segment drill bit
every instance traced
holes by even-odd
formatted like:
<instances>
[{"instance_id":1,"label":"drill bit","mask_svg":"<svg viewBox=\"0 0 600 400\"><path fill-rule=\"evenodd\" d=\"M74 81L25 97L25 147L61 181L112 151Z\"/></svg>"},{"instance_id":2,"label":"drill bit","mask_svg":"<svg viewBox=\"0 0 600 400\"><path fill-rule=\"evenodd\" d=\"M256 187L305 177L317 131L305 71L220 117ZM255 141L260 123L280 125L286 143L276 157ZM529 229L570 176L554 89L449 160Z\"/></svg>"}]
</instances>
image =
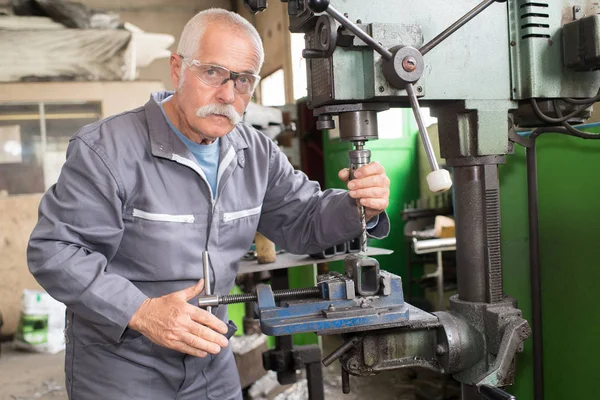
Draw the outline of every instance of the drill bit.
<instances>
[{"instance_id":1,"label":"drill bit","mask_svg":"<svg viewBox=\"0 0 600 400\"><path fill-rule=\"evenodd\" d=\"M361 239L361 253L365 254L366 256L367 250L367 237L366 218L365 207L361 205L360 207L361 219L362 232Z\"/></svg>"},{"instance_id":2,"label":"drill bit","mask_svg":"<svg viewBox=\"0 0 600 400\"><path fill-rule=\"evenodd\" d=\"M354 150L349 152L350 164L350 180L354 179L354 174L355 170L370 162L370 150L364 148L364 141L353 141ZM360 241L361 243L361 253L366 254L367 252L367 228L365 208L364 206L360 205L360 215L362 232Z\"/></svg>"}]
</instances>

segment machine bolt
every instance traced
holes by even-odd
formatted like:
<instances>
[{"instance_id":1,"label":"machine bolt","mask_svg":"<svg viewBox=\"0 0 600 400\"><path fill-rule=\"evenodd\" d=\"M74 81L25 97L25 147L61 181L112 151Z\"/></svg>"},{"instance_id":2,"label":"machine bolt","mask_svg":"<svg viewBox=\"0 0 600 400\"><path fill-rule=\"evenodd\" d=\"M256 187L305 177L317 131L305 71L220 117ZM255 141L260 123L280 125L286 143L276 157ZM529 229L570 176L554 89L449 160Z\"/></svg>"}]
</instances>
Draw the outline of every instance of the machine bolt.
<instances>
[{"instance_id":1,"label":"machine bolt","mask_svg":"<svg viewBox=\"0 0 600 400\"><path fill-rule=\"evenodd\" d=\"M378 90L380 91L378 92L384 92L385 90L384 86L379 86Z\"/></svg>"},{"instance_id":2,"label":"machine bolt","mask_svg":"<svg viewBox=\"0 0 600 400\"><path fill-rule=\"evenodd\" d=\"M331 312L335 311L336 308L335 307L333 304L330 304L328 308L328 311L332 311Z\"/></svg>"},{"instance_id":3,"label":"machine bolt","mask_svg":"<svg viewBox=\"0 0 600 400\"><path fill-rule=\"evenodd\" d=\"M423 88L421 86L417 86L416 88L419 93L423 92Z\"/></svg>"},{"instance_id":4,"label":"machine bolt","mask_svg":"<svg viewBox=\"0 0 600 400\"><path fill-rule=\"evenodd\" d=\"M436 354L440 356L445 355L447 353L447 349L444 345L440 344L436 346Z\"/></svg>"},{"instance_id":5,"label":"machine bolt","mask_svg":"<svg viewBox=\"0 0 600 400\"><path fill-rule=\"evenodd\" d=\"M510 43L511 46L516 46L516 41L512 40Z\"/></svg>"},{"instance_id":6,"label":"machine bolt","mask_svg":"<svg viewBox=\"0 0 600 400\"><path fill-rule=\"evenodd\" d=\"M402 64L403 69L408 72L412 72L416 70L417 66L417 62L415 58L411 56L408 56L403 59Z\"/></svg>"},{"instance_id":7,"label":"machine bolt","mask_svg":"<svg viewBox=\"0 0 600 400\"><path fill-rule=\"evenodd\" d=\"M351 361L349 365L350 369L354 370L357 369L358 369L358 364L355 360Z\"/></svg>"},{"instance_id":8,"label":"machine bolt","mask_svg":"<svg viewBox=\"0 0 600 400\"><path fill-rule=\"evenodd\" d=\"M329 36L328 38L329 33L327 29L326 28L322 28L320 34L320 43L323 45L327 45L329 41Z\"/></svg>"}]
</instances>

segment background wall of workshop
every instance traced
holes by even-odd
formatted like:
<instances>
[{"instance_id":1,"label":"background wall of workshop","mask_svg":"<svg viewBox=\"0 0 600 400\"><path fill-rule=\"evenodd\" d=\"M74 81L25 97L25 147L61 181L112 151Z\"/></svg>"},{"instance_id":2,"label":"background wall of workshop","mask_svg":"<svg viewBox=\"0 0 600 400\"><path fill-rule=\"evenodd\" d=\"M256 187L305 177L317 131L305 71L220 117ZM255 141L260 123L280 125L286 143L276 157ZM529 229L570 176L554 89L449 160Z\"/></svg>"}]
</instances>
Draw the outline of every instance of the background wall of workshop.
<instances>
[{"instance_id":1,"label":"background wall of workshop","mask_svg":"<svg viewBox=\"0 0 600 400\"><path fill-rule=\"evenodd\" d=\"M172 88L169 72L169 59L165 58L155 61L149 66L139 70L139 81L155 81L144 84L139 82L63 82L41 83L0 83L0 102L8 103L17 102L45 101L50 103L54 101L98 101L101 105L103 118L139 106L146 102L151 91L158 90L163 86L168 89ZM42 193L36 194L0 197L0 257L3 261L0 265L0 307L4 320L1 333L7 335L15 332L21 307L20 303L23 289L39 289L39 286L28 270L26 260L26 248L29 236L37 220L37 210ZM229 0L95 0L80 0L82 4L90 7L119 13L121 22L129 22L146 31L157 33L166 33L175 36L175 41L170 50L175 52L179 37L186 22L199 11L211 7L218 7L232 10L234 2Z\"/></svg>"},{"instance_id":2,"label":"background wall of workshop","mask_svg":"<svg viewBox=\"0 0 600 400\"><path fill-rule=\"evenodd\" d=\"M4 321L1 332L5 335L13 334L16 330L21 306L21 297L24 289L41 289L27 268L26 251L27 243L38 218L38 208L44 186L42 167L29 169L17 168L10 170L5 169L6 164L0 164L0 187L14 187L19 195L0 193L0 261L0 308ZM147 101L150 92L162 89L161 82L54 82L32 83L0 83L0 104L42 102L52 104L77 101L99 103L100 113L95 119L103 118L138 106ZM74 132L65 132L66 136L71 136ZM31 171L37 171L34 177ZM51 112L45 116L50 117Z\"/></svg>"},{"instance_id":3,"label":"background wall of workshop","mask_svg":"<svg viewBox=\"0 0 600 400\"><path fill-rule=\"evenodd\" d=\"M598 202L600 195L600 181L597 174L598 161L600 157L600 142L553 134L544 134L537 139L537 155L539 190L539 221L542 303L544 374L545 400L598 398L596 386L598 378L597 360L600 355L595 343L600 335L600 322L598 318L597 286L600 281L600 247L597 242L600 217ZM526 163L524 148L515 144L515 154L507 157L507 164L500 166L503 269L504 292L516 298L525 318L531 321ZM533 399L533 357L531 338L525 342L525 352L518 357L516 384L509 390L519 399ZM600 127L585 129L589 132L600 133ZM592 121L600 119L600 113L597 109Z\"/></svg>"},{"instance_id":4,"label":"background wall of workshop","mask_svg":"<svg viewBox=\"0 0 600 400\"><path fill-rule=\"evenodd\" d=\"M175 41L170 50L175 51L180 34L188 20L199 11L213 6L237 11L256 26L263 39L266 57L262 75L266 76L279 69L284 69L286 86L286 102L293 103L293 84L286 3L274 2L267 11L255 17L246 10L241 0L128 0L81 0L82 4L90 7L119 13L121 22L129 22L146 31L174 35ZM26 196L11 196L0 199L0 256L4 261L0 266L0 309L4 317L3 334L13 334L17 326L22 289L40 289L28 270L26 262L26 248L28 239L37 219L37 208L41 197L40 193ZM0 84L0 101L7 102L56 101L97 101L101 104L102 118L143 104L147 99L150 91L159 89L158 84L147 87L124 82L54 82L50 83L16 83ZM138 78L142 81L159 81L166 89L173 89L169 72L169 59L155 60L150 66L140 69ZM118 91L128 85L134 85L136 93L124 95ZM136 98L137 103L131 104L131 98Z\"/></svg>"}]
</instances>

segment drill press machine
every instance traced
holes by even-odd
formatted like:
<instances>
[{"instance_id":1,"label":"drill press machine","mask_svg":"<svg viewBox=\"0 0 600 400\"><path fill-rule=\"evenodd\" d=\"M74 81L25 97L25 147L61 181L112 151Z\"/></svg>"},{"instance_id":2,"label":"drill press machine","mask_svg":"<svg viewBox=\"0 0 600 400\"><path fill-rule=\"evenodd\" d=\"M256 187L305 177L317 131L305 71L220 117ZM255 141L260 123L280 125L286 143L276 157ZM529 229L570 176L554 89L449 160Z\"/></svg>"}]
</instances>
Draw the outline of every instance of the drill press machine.
<instances>
[{"instance_id":1,"label":"drill press machine","mask_svg":"<svg viewBox=\"0 0 600 400\"><path fill-rule=\"evenodd\" d=\"M515 398L499 388L512 384L515 371L515 357L532 331L514 301L503 293L498 168L519 138L515 128L559 125L561 130L577 136L572 124L589 118L592 102L600 100L597 90L600 84L600 5L592 0L558 0L554 1L504 0L417 1L409 0L281 0L287 3L291 31L305 33L309 104L318 120L318 129L334 128L333 116L338 116L341 140L353 141L354 148L350 153L351 169L369 162L370 154L364 143L377 137L377 112L393 107L412 107L432 171L428 177L429 188L436 193L454 186L458 293L450 299L450 310L429 314L404 302L401 278L380 269L378 262L363 255L350 255L345 262L345 274L330 273L319 277L317 287L300 290L274 291L267 285L259 285L255 294L239 296L216 296L200 299L200 306L255 300L263 332L274 335L310 332L341 335L345 343L322 361L327 365L340 359L344 393L349 390L348 374L368 376L384 370L418 366L449 374L462 383L462 400ZM440 152L454 175L438 167L419 108L419 101L428 106L439 121ZM244 0L253 13L265 9L267 0ZM536 389L536 400L544 396Z\"/></svg>"}]
</instances>

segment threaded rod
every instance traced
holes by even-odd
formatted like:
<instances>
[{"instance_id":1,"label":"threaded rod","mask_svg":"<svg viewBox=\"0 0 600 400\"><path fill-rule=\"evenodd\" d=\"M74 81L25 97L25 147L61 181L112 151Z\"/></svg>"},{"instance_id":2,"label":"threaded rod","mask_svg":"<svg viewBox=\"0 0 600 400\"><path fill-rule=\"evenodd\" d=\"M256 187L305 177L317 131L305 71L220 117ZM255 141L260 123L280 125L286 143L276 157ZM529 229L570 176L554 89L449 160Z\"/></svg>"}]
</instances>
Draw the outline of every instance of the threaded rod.
<instances>
[{"instance_id":1,"label":"threaded rod","mask_svg":"<svg viewBox=\"0 0 600 400\"><path fill-rule=\"evenodd\" d=\"M320 289L317 287L312 287L308 288L279 290L273 292L275 300L293 300L307 298L320 297L321 293ZM258 299L256 293L246 293L242 294L219 296L218 300L219 304L228 304L241 303L256 302Z\"/></svg>"}]
</instances>

